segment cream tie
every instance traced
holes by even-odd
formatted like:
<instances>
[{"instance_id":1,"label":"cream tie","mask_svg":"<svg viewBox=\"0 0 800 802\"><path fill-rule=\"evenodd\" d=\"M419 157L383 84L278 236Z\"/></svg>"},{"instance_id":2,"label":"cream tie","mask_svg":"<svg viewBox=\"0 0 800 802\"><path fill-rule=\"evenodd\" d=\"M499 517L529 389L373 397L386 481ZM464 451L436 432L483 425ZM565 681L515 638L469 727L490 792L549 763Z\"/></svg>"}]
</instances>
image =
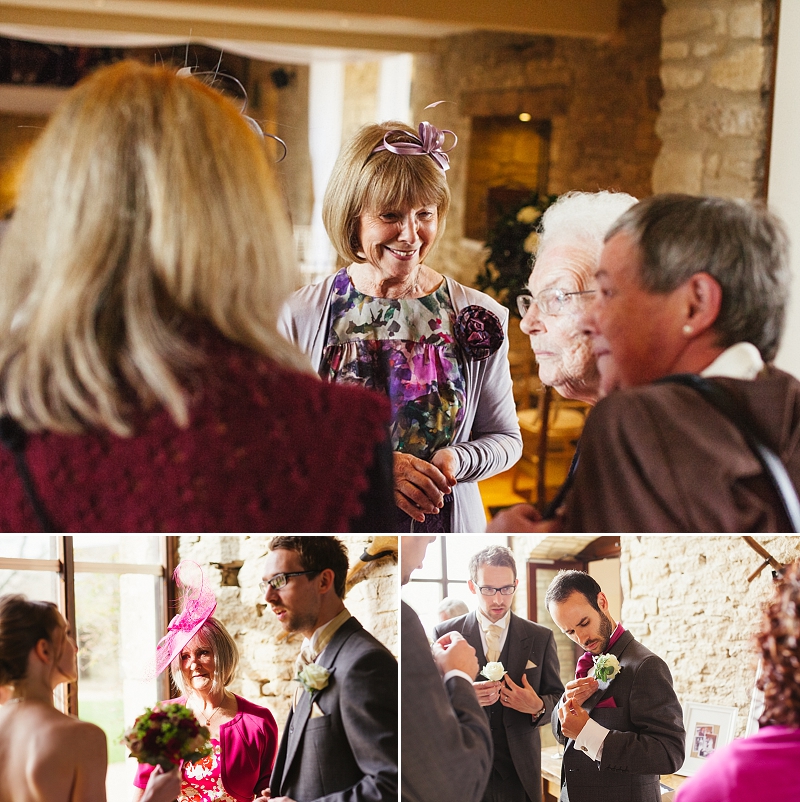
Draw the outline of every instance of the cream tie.
<instances>
[{"instance_id":1,"label":"cream tie","mask_svg":"<svg viewBox=\"0 0 800 802\"><path fill-rule=\"evenodd\" d=\"M295 675L296 677L306 666L315 661L317 654L313 649L310 642L306 642L302 648L294 663ZM299 682L293 693L292 706L292 710L295 710L303 689L302 685Z\"/></svg>"},{"instance_id":2,"label":"cream tie","mask_svg":"<svg viewBox=\"0 0 800 802\"><path fill-rule=\"evenodd\" d=\"M500 639L502 628L492 623L485 632L487 648L487 662L498 662L500 655Z\"/></svg>"}]
</instances>

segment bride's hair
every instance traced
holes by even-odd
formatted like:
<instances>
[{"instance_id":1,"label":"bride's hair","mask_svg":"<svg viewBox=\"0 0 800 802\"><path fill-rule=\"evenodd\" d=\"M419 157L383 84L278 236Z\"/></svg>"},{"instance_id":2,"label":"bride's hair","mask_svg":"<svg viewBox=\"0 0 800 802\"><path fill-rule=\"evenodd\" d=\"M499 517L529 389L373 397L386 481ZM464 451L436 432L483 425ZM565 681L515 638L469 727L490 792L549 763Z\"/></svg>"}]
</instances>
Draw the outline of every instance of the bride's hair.
<instances>
[{"instance_id":1,"label":"bride's hair","mask_svg":"<svg viewBox=\"0 0 800 802\"><path fill-rule=\"evenodd\" d=\"M24 679L27 673L28 657L31 651L42 638L53 643L53 632L61 627L60 615L55 604L43 601L31 601L21 594L0 595L0 685L13 685Z\"/></svg>"}]
</instances>

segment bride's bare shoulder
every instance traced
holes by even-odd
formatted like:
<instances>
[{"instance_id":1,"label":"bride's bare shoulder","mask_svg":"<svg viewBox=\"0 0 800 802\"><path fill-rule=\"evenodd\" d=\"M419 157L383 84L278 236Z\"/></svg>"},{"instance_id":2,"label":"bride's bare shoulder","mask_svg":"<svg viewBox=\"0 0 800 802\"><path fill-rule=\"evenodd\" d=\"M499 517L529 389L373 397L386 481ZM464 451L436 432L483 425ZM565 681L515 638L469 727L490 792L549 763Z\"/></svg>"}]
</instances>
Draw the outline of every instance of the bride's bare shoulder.
<instances>
[{"instance_id":1,"label":"bride's bare shoulder","mask_svg":"<svg viewBox=\"0 0 800 802\"><path fill-rule=\"evenodd\" d=\"M6 742L6 749L10 754L26 755L25 764L35 763L45 769L49 766L67 770L69 766L78 766L82 764L105 765L107 752L105 733L97 726L60 713L51 707L27 703L4 720L2 740Z\"/></svg>"},{"instance_id":2,"label":"bride's bare shoulder","mask_svg":"<svg viewBox=\"0 0 800 802\"><path fill-rule=\"evenodd\" d=\"M3 717L3 726L0 736L0 787L4 787L7 795L0 791L0 801L46 799L52 802L80 802L105 799L104 785L107 759L106 735L96 725L67 716L45 706L28 704ZM10 768L25 765L27 770L22 774Z\"/></svg>"},{"instance_id":3,"label":"bride's bare shoulder","mask_svg":"<svg viewBox=\"0 0 800 802\"><path fill-rule=\"evenodd\" d=\"M107 749L105 732L96 725L62 714L49 717L48 726L35 735L38 742L37 747L41 749L43 754L56 750L65 756L73 756L89 755L93 757L101 756L104 762L106 758Z\"/></svg>"}]
</instances>

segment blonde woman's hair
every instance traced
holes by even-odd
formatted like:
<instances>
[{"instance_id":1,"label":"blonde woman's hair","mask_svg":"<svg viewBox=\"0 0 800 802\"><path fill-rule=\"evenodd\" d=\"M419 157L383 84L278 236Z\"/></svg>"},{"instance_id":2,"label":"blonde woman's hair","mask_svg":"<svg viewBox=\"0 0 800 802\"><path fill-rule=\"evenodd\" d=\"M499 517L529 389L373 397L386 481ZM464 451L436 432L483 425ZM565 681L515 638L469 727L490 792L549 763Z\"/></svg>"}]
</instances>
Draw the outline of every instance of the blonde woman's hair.
<instances>
[{"instance_id":1,"label":"blonde woman's hair","mask_svg":"<svg viewBox=\"0 0 800 802\"><path fill-rule=\"evenodd\" d=\"M0 408L30 430L44 429L72 433L99 426L121 435L132 435L131 416L134 409L164 405L178 426L188 426L190 399L188 378L203 358L187 335L187 323L204 320L228 338L290 366L310 371L307 360L277 334L275 323L280 306L296 283L291 228L263 141L254 133L232 104L194 78L133 62L122 62L96 72L73 90L52 119L32 152L17 208L0 250Z\"/></svg>"},{"instance_id":2,"label":"blonde woman's hair","mask_svg":"<svg viewBox=\"0 0 800 802\"><path fill-rule=\"evenodd\" d=\"M216 619L210 616L182 651L198 645L209 649L214 657L215 667L211 690L212 694L225 690L235 678L239 660L239 652L235 642L225 627ZM170 664L170 672L173 682L180 692L181 696L187 696L192 692L192 688L181 668L181 657L179 653Z\"/></svg>"},{"instance_id":3,"label":"blonde woman's hair","mask_svg":"<svg viewBox=\"0 0 800 802\"><path fill-rule=\"evenodd\" d=\"M340 266L366 262L364 256L360 255L359 218L362 213L375 210L436 205L439 223L438 236L442 234L450 201L450 191L444 173L429 155L399 155L385 150L374 153L374 148L382 143L386 134L390 143L411 141L418 133L405 123L391 121L364 126L342 149L337 159L323 199L322 217L328 235L339 257Z\"/></svg>"}]
</instances>

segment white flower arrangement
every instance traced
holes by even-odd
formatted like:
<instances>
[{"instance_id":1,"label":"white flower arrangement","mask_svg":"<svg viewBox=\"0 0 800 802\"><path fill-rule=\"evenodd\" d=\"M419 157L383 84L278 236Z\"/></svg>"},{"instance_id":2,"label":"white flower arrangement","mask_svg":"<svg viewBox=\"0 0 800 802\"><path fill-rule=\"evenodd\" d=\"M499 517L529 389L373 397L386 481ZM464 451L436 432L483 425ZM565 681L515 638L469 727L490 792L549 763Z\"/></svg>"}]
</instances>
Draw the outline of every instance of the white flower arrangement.
<instances>
[{"instance_id":1,"label":"white flower arrangement","mask_svg":"<svg viewBox=\"0 0 800 802\"><path fill-rule=\"evenodd\" d=\"M330 674L328 669L313 662L306 665L298 674L295 680L301 683L307 692L313 695L327 687Z\"/></svg>"},{"instance_id":2,"label":"white flower arrangement","mask_svg":"<svg viewBox=\"0 0 800 802\"><path fill-rule=\"evenodd\" d=\"M502 663L503 662L488 662L481 671L480 673L490 681L500 681L506 672Z\"/></svg>"},{"instance_id":3,"label":"white flower arrangement","mask_svg":"<svg viewBox=\"0 0 800 802\"><path fill-rule=\"evenodd\" d=\"M613 679L619 674L622 669L616 656L612 654L602 654L593 658L594 664L593 668L590 673L598 682L601 689L606 690Z\"/></svg>"}]
</instances>

